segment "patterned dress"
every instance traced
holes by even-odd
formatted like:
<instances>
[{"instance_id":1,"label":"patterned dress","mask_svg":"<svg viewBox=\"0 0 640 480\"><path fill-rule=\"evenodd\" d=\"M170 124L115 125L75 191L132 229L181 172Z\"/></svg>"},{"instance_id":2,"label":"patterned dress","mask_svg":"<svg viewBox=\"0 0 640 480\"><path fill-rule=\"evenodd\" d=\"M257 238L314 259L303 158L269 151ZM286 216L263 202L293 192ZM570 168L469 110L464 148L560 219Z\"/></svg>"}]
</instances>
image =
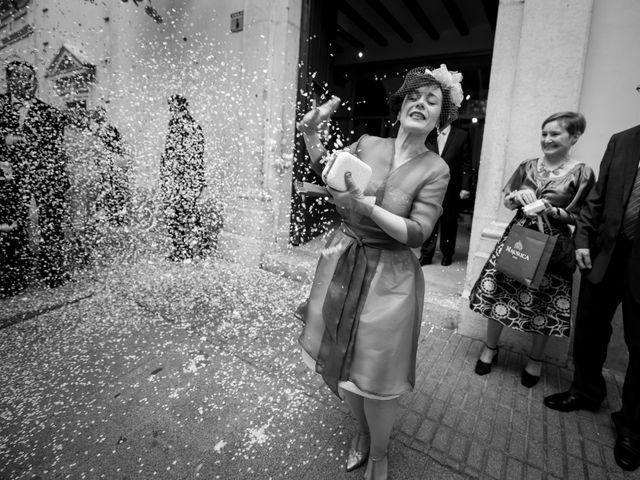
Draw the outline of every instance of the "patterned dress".
<instances>
[{"instance_id":1,"label":"patterned dress","mask_svg":"<svg viewBox=\"0 0 640 480\"><path fill-rule=\"evenodd\" d=\"M569 336L572 301L572 283L575 261L570 229L567 224L549 217L550 226L544 225L545 233L559 236L552 257L539 289L532 289L496 270L495 265L512 226L516 224L537 230L537 221L524 215L520 207L492 252L470 294L470 309L515 330L564 337ZM528 188L534 190L538 198L546 199L552 206L564 209L570 216L578 214L582 203L595 182L595 177L591 168L579 162L567 172L557 177L551 177L545 172L538 169L538 158L522 162L502 191L506 194L516 190Z\"/></svg>"},{"instance_id":2,"label":"patterned dress","mask_svg":"<svg viewBox=\"0 0 640 480\"><path fill-rule=\"evenodd\" d=\"M419 247L430 234L442 210L441 205L449 177L448 167L440 157L431 152L419 154L395 169L391 169L394 156L394 139L364 136L349 150L372 168L373 175L363 194L376 197L376 204L404 219L408 233L407 244L398 243L369 218L348 216L331 236L321 254L308 301L301 313L305 326L299 339L305 361L320 374L334 393L340 395L338 388L375 398L393 398L412 389L415 381L415 361L424 297L424 277L416 256L410 249ZM315 171L319 171L319 165L312 165Z\"/></svg>"}]
</instances>

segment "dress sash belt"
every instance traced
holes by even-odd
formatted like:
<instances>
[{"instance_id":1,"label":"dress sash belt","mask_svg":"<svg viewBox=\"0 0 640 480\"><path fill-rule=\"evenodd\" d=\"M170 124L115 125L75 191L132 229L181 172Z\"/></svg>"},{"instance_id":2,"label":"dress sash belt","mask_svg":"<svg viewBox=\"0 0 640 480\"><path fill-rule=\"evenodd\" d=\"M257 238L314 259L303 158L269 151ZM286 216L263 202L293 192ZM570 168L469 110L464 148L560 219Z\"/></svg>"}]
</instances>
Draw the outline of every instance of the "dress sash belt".
<instances>
[{"instance_id":1,"label":"dress sash belt","mask_svg":"<svg viewBox=\"0 0 640 480\"><path fill-rule=\"evenodd\" d=\"M377 268L382 250L401 250L409 248L390 238L367 238L361 237L343 223L341 229L346 235L354 239L339 258L323 304L322 312L325 325L325 329L317 359L316 368L332 391L339 396L338 382L348 380L360 315L367 295L369 286Z\"/></svg>"}]
</instances>

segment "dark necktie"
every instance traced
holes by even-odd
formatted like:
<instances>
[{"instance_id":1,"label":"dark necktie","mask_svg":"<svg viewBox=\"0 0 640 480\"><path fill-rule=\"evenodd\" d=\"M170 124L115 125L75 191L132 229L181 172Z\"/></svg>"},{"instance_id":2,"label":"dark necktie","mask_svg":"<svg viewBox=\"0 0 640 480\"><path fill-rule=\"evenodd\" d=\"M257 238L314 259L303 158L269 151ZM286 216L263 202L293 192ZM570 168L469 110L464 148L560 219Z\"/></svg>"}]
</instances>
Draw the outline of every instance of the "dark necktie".
<instances>
[{"instance_id":1,"label":"dark necktie","mask_svg":"<svg viewBox=\"0 0 640 480\"><path fill-rule=\"evenodd\" d=\"M437 138L437 134L432 133L427 137L426 141L426 145L428 149L438 154L440 154L438 147Z\"/></svg>"},{"instance_id":2,"label":"dark necktie","mask_svg":"<svg viewBox=\"0 0 640 480\"><path fill-rule=\"evenodd\" d=\"M633 240L637 231L640 220L640 169L636 173L635 182L628 201L623 219L622 228L621 233L630 240Z\"/></svg>"}]
</instances>

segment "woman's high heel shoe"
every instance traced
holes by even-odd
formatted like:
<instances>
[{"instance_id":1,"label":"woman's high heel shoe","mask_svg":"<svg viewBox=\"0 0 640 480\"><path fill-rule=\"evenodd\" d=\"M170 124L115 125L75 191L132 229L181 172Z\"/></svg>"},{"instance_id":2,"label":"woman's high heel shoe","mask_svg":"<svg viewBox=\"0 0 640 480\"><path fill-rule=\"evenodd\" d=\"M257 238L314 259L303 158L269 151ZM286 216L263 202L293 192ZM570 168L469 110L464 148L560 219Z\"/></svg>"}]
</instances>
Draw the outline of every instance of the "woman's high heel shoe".
<instances>
[{"instance_id":1,"label":"woman's high heel shoe","mask_svg":"<svg viewBox=\"0 0 640 480\"><path fill-rule=\"evenodd\" d=\"M357 433L352 439L348 455L346 466L346 471L350 472L364 465L368 459L369 453L369 447L367 447L365 451L359 451L358 448L360 441L360 436L370 436L366 434Z\"/></svg>"},{"instance_id":2,"label":"woman's high heel shoe","mask_svg":"<svg viewBox=\"0 0 640 480\"><path fill-rule=\"evenodd\" d=\"M475 366L475 373L481 376L490 373L492 369L492 364L497 364L499 351L499 347L492 348L485 344L486 348L495 352L492 359L492 363L487 363L482 361L478 359Z\"/></svg>"},{"instance_id":3,"label":"woman's high heel shoe","mask_svg":"<svg viewBox=\"0 0 640 480\"><path fill-rule=\"evenodd\" d=\"M388 457L386 454L378 459L370 457L365 471L364 478L366 480L388 480Z\"/></svg>"},{"instance_id":4,"label":"woman's high heel shoe","mask_svg":"<svg viewBox=\"0 0 640 480\"><path fill-rule=\"evenodd\" d=\"M521 375L521 384L527 388L531 388L538 383L540 379L540 375L535 375L531 374L524 368ZM534 362L540 363L542 361L532 358L530 355L528 358Z\"/></svg>"}]
</instances>

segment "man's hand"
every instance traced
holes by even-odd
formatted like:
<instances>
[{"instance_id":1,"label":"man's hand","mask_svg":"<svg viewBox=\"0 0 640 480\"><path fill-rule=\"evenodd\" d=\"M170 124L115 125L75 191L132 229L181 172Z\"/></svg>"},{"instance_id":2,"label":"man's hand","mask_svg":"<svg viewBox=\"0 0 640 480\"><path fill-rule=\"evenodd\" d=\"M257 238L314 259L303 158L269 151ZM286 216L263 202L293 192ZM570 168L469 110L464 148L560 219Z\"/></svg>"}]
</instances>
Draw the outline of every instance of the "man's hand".
<instances>
[{"instance_id":1,"label":"man's hand","mask_svg":"<svg viewBox=\"0 0 640 480\"><path fill-rule=\"evenodd\" d=\"M592 269L592 264L590 256L590 250L587 248L580 248L575 250L576 259L579 269Z\"/></svg>"},{"instance_id":2,"label":"man's hand","mask_svg":"<svg viewBox=\"0 0 640 480\"><path fill-rule=\"evenodd\" d=\"M351 176L351 172L345 172L345 181L347 188L347 192L341 192L328 187L327 188L331 196L330 202L335 204L339 212L344 210L348 214L355 214L368 217L372 213L375 202L375 196L364 196L361 190L354 183Z\"/></svg>"},{"instance_id":3,"label":"man's hand","mask_svg":"<svg viewBox=\"0 0 640 480\"><path fill-rule=\"evenodd\" d=\"M10 133L5 136L5 142L8 146L12 146L21 143L23 143L25 140L24 136L11 133Z\"/></svg>"},{"instance_id":4,"label":"man's hand","mask_svg":"<svg viewBox=\"0 0 640 480\"><path fill-rule=\"evenodd\" d=\"M461 190L459 194L460 199L463 200L470 198L471 194L469 191L465 190Z\"/></svg>"}]
</instances>

